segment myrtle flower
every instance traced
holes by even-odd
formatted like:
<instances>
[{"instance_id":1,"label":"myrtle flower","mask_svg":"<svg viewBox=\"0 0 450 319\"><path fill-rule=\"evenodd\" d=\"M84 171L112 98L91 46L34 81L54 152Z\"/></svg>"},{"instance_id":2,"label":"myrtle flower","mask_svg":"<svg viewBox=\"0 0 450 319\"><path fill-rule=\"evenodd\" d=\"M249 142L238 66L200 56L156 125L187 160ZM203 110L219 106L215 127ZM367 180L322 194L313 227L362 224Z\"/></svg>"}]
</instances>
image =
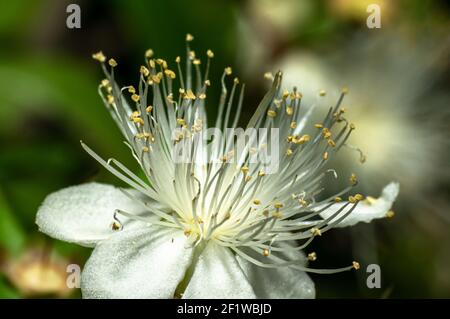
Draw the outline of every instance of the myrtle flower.
<instances>
[{"instance_id":1,"label":"myrtle flower","mask_svg":"<svg viewBox=\"0 0 450 319\"><path fill-rule=\"evenodd\" d=\"M171 70L167 61L154 58L151 49L146 52L145 65L141 66L138 86L119 87L115 80L114 70L118 63L99 52L93 56L100 62L106 77L99 86L100 95L124 136L127 144L145 176L144 180L115 159L105 160L82 142L82 147L104 167L129 185L129 189L94 183L70 187L49 195L39 209L36 221L41 231L55 238L95 248L82 273L81 287L84 298L314 298L315 287L306 272L331 273L359 268L357 261L339 269L317 269L306 265L317 258L316 252L302 253L314 239L335 227L347 226L386 216L398 192L398 186L395 182L386 187L379 198L364 199L363 195L351 193L346 201L343 197L358 183L355 175L349 176L348 187L331 197L320 198L324 182L337 176L335 171L323 168L329 159L343 146L355 127L344 118L339 108L346 90L320 123L315 123L316 131L313 135L302 134L310 112L308 106L301 106L302 94L294 88L291 92L280 90L282 75L279 71L273 78L272 86L247 124L247 128L276 128L280 135L275 146L259 141L255 147L245 147L242 153L237 153L237 147L219 139L214 143L204 144L199 141L207 129L206 105L207 89L211 84L208 74L213 52L208 49L206 67L202 70L202 62L189 47L193 37L188 34L186 59L183 67L179 56L175 59L176 71ZM236 127L244 104L243 99L244 86L235 77L230 90L228 84L232 69L226 67L221 78L222 89L215 126L223 131L229 127ZM252 155L279 149L278 171L269 174L263 161L251 161ZM177 162L173 150L187 140L190 149L188 161ZM268 137L276 134L269 130Z\"/></svg>"}]
</instances>

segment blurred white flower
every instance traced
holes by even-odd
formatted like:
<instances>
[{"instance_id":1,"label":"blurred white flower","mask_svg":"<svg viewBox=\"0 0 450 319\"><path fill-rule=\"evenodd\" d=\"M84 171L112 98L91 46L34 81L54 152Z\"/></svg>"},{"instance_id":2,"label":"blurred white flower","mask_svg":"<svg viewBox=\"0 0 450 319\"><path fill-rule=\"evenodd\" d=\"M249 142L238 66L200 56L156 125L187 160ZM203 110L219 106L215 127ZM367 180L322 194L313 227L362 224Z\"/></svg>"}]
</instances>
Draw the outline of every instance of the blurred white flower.
<instances>
[{"instance_id":1,"label":"blurred white flower","mask_svg":"<svg viewBox=\"0 0 450 319\"><path fill-rule=\"evenodd\" d=\"M69 262L61 257L53 254L49 251L40 248L30 247L25 250L18 258L10 257L6 260L5 265L2 265L1 269L14 286L26 297L51 296L67 297L72 291L66 284L67 274L66 269Z\"/></svg>"},{"instance_id":2,"label":"blurred white flower","mask_svg":"<svg viewBox=\"0 0 450 319\"><path fill-rule=\"evenodd\" d=\"M375 36L367 38L355 38L347 48L343 47L329 55L308 56L311 61L304 65L305 54L298 52L288 55L276 63L277 67L286 70L284 79L287 86L296 84L304 95L317 95L319 88L311 83L310 78L320 79L327 86L346 85L350 90L344 106L350 113L349 118L357 124L358 133L351 136L348 142L363 153L345 151L336 161L337 168L347 168L357 172L360 177L361 185L366 186L365 190L374 190L392 177L402 183L404 192L416 196L439 182L448 179L448 172L442 169L448 158L448 131L445 127L449 117L449 112L446 106L449 100L448 94L433 91L429 89L440 75L435 66L439 58L443 58L443 51L448 45L448 39L441 45L421 43L408 43L405 38L396 33L388 36ZM357 168L353 165L357 159L365 163Z\"/></svg>"},{"instance_id":3,"label":"blurred white flower","mask_svg":"<svg viewBox=\"0 0 450 319\"><path fill-rule=\"evenodd\" d=\"M239 64L239 69L243 72L245 76L260 73L265 69L268 63L277 52L279 46L283 46L285 42L288 42L297 36L299 32L310 19L316 9L316 5L314 1L308 0L301 1L295 0L251 0L244 3L243 10L237 11L237 41L238 51L237 61Z\"/></svg>"},{"instance_id":4,"label":"blurred white flower","mask_svg":"<svg viewBox=\"0 0 450 319\"><path fill-rule=\"evenodd\" d=\"M314 269L306 265L307 260L315 260L315 253L304 256L302 252L314 238L333 228L390 216L389 210L398 193L398 184L392 183L385 188L379 199L364 199L360 193L349 196L347 201L340 198L357 184L357 176L351 175L347 187L331 197L319 199L325 179L336 174L333 170L325 170L324 165L345 143L353 129L339 110L345 91L341 94L336 104L316 127L313 135L303 134L310 108L302 105L302 96L295 90L281 91L281 71L274 76L272 85L248 123L248 128L277 128L281 132L276 147L280 149L279 170L276 174L266 174L263 163L250 161L251 148L232 161L236 148L221 142L208 146L198 142L207 129L205 105L207 87L211 84L208 75L210 60L214 54L208 49L205 73L200 72L202 63L189 47L192 36L188 35L186 65L183 78L180 57L176 59L178 72L171 71L166 60L152 58L152 50L146 52L146 65L142 67L138 90L131 86L120 88L114 78L115 60L110 59L108 69L105 56L100 52L93 56L101 62L106 78L100 86L100 93L148 181L144 181L115 159L105 161L82 142L84 149L113 174L129 185L133 189L120 189L107 185L93 183L66 188L47 197L38 212L36 221L42 231L56 238L95 248L83 271L81 283L84 298L311 298L315 296L314 285L305 272L330 273L360 268L357 262L339 269ZM237 98L238 79L234 79L231 90L226 86L232 68L226 68L221 79L222 90L216 127L223 130L228 127L235 127L243 104L243 86ZM188 163L176 163L172 150L184 140L191 142L192 151ZM174 90L175 79L179 80L179 90ZM133 107L127 103L130 94ZM231 116L234 105L238 110ZM182 133L173 137L173 131Z\"/></svg>"}]
</instances>

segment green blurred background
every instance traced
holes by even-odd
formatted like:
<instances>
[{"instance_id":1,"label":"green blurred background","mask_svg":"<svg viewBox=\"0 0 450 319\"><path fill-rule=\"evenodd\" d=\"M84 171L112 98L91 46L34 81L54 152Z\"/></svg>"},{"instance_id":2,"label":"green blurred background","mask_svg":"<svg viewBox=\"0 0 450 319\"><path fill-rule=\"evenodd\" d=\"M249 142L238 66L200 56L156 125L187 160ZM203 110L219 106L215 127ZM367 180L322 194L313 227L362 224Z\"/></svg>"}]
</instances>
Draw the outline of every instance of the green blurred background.
<instances>
[{"instance_id":1,"label":"green blurred background","mask_svg":"<svg viewBox=\"0 0 450 319\"><path fill-rule=\"evenodd\" d=\"M368 104L361 103L355 109L365 127L391 132L387 118L394 118L392 126L396 128L387 139L398 139L397 155L391 150L381 157L385 162L375 163L374 174L369 168L368 183L362 183L361 190L378 196L381 185L396 179L402 182L401 195L394 208L395 219L360 225L352 229L334 230L312 245L319 258L314 266L332 268L348 264L348 260L361 260L361 271L332 275L313 276L319 297L394 298L450 298L450 232L448 147L449 127L448 65L449 31L449 3L444 1L282 0L227 1L223 0L99 1L15 0L1 3L0 11L0 298L47 297L80 297L79 290L66 288L66 265L72 263L83 265L91 250L53 240L37 232L34 220L37 209L47 194L70 185L91 181L119 184L80 148L79 140L83 140L104 157L114 156L131 167L135 167L131 156L97 94L97 86L102 76L98 66L89 56L100 49L117 60L120 85L135 83L145 49L152 48L158 56L170 61L184 52L184 36L189 32L196 36L193 45L199 53L211 48L215 53L211 79L217 79L228 64L248 87L245 103L244 121L253 110L267 85L262 73L281 67L286 73L298 66L283 62L288 55L300 66L299 87L318 78L339 85L349 83L351 97L353 82L361 84L359 76L365 73L367 83L358 87L357 96L371 100ZM378 262L382 271L382 288L367 289L365 265ZM381 6L382 29L368 29L366 8L371 2ZM68 29L66 8L69 3L78 3L81 9L81 29ZM349 163L364 171L355 154L334 165L338 171L347 171ZM360 147L382 151L386 143L383 136L373 142L363 141ZM365 121L373 108L381 111L383 116L381 121ZM212 99L218 100L218 87L213 85ZM215 115L214 103L210 102L209 114ZM393 83L387 87L378 88L385 83ZM353 105L348 105L350 119ZM377 169L386 173L377 175Z\"/></svg>"}]
</instances>

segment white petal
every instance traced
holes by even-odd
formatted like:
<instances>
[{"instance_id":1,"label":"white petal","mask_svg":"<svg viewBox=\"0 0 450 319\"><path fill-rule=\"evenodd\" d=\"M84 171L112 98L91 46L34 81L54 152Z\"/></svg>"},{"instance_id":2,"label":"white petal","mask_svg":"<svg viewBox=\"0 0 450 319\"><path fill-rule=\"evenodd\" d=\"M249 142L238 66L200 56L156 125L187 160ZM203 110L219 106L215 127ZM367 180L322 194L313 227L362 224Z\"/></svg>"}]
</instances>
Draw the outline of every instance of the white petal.
<instances>
[{"instance_id":1,"label":"white petal","mask_svg":"<svg viewBox=\"0 0 450 319\"><path fill-rule=\"evenodd\" d=\"M187 269L192 262L192 248L186 246L187 238L181 231L177 231L167 228L150 226L137 229L124 230L98 244L84 267L81 280L82 298L173 298L177 287L184 277Z\"/></svg>"},{"instance_id":2,"label":"white petal","mask_svg":"<svg viewBox=\"0 0 450 319\"><path fill-rule=\"evenodd\" d=\"M48 195L38 210L36 218L36 222L40 230L52 237L69 242L74 242L86 246L93 246L99 241L108 237L114 232L111 227L115 210L120 209L132 213L139 213L145 210L140 204L131 200L118 189L110 185L94 183L91 183L82 185L69 187ZM128 219L122 216L118 216L119 220L126 226Z\"/></svg>"},{"instance_id":3,"label":"white petal","mask_svg":"<svg viewBox=\"0 0 450 319\"><path fill-rule=\"evenodd\" d=\"M383 189L381 196L372 203L367 202L366 200L361 201L349 216L348 216L340 223L335 227L343 227L355 225L359 222L364 222L368 223L374 219L386 217L387 212L390 210L399 192L399 183L392 182ZM325 219L329 217L346 203L339 203L334 205L329 209L319 214ZM346 213L350 209L351 205L340 214L334 220Z\"/></svg>"},{"instance_id":4,"label":"white petal","mask_svg":"<svg viewBox=\"0 0 450 319\"><path fill-rule=\"evenodd\" d=\"M271 268L263 268L253 264L239 256L235 257L243 269L256 294L257 298L268 299L310 299L315 298L315 288L314 283L306 273L289 267ZM306 264L306 259L300 251L289 251L287 255L289 260L295 260L304 259L302 266Z\"/></svg>"},{"instance_id":5,"label":"white petal","mask_svg":"<svg viewBox=\"0 0 450 319\"><path fill-rule=\"evenodd\" d=\"M216 299L230 299L254 298L256 297L243 271L239 265L236 259L229 249L218 245L213 242L209 242L197 261L194 272L184 293L182 298L199 298L203 299L207 298Z\"/></svg>"}]
</instances>

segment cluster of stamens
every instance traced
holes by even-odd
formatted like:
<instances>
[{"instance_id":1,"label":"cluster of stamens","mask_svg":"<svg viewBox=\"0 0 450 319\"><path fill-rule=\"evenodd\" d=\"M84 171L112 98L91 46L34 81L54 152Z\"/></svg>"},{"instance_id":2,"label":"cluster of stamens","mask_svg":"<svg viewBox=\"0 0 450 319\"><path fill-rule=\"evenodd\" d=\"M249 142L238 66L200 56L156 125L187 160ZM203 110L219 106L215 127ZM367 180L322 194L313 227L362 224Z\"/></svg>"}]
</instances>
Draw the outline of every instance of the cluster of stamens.
<instances>
[{"instance_id":1,"label":"cluster of stamens","mask_svg":"<svg viewBox=\"0 0 450 319\"><path fill-rule=\"evenodd\" d=\"M152 49L146 51L145 64L139 68L140 78L137 87L130 85L120 88L114 78L114 70L118 64L113 58L108 60L100 51L92 56L101 63L106 78L99 85L99 92L126 139L128 145L147 178L145 182L115 159L105 161L83 143L85 150L115 175L149 198L163 205L166 209L152 207L141 197L136 197L124 189L124 194L138 202L158 219L141 216L118 210L116 214L162 226L181 229L193 245L213 240L249 261L263 267L291 266L302 270L326 273L359 268L357 262L348 267L331 270L310 269L302 265L300 260L285 260L282 253L288 250L303 250L317 237L334 227L350 214L364 197L360 194L353 195L328 218L320 219L320 213L333 207L357 184L356 176L351 174L349 186L337 194L321 200L317 197L323 190L322 183L329 173L337 178L335 170L325 170L324 165L346 142L355 126L344 118L345 110L339 106L348 90L344 88L335 106L331 107L322 122L316 124L311 134L304 134L304 118L310 110L301 105L302 95L295 87L291 92L281 89L281 73L264 75L273 83L247 126L251 128L278 128L282 138L277 146L280 150L279 172L267 175L262 164L251 162L250 156L269 146L260 144L250 148L237 159L235 149L222 142L211 149L203 149L195 138L204 134L207 127L206 106L207 89L211 84L209 77L210 62L215 54L210 50L206 51L207 62L203 72L201 61L189 45L194 38L190 35L186 36L187 49L184 72L180 56L175 59L176 71L170 69L167 61L155 57ZM215 127L224 130L229 127L237 127L243 104L244 87L237 78L232 79L231 91L226 84L232 72L231 67L226 67L221 78L221 93ZM190 161L183 163L174 163L172 149L184 140L191 140L192 149ZM113 230L123 229L119 219L114 215ZM307 257L311 261L317 260L316 252L310 252ZM321 90L319 97L325 96L326 92Z\"/></svg>"}]
</instances>

